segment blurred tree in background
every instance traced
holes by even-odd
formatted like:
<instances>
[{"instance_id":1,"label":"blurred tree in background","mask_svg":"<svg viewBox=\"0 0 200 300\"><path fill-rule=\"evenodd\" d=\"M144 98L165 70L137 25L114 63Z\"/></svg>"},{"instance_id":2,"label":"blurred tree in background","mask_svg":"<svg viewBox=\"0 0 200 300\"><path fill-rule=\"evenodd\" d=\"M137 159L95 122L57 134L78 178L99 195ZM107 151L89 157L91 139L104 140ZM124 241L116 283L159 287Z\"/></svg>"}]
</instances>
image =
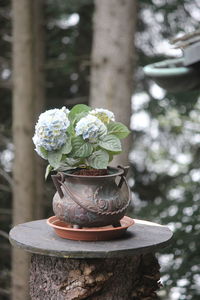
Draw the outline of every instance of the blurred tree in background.
<instances>
[{"instance_id":1,"label":"blurred tree in background","mask_svg":"<svg viewBox=\"0 0 200 300\"><path fill-rule=\"evenodd\" d=\"M167 40L178 34L191 31L199 27L200 13L200 6L198 1L180 0L169 1L161 0L141 0L138 4L138 22L135 43L137 50L137 56L136 91L133 97L133 113L131 125L134 135L133 150L130 155L133 177L129 179L134 192L134 216L171 225L175 232L174 244L160 254L160 261L163 268L163 279L164 287L161 293L162 299L182 300L187 299L198 300L200 295L199 236L200 231L199 220L199 184L200 176L199 165L200 150L199 115L200 105L199 92L171 94L161 89L150 80L144 77L142 66L180 53L171 50ZM92 0L73 1L51 0L45 0L44 23L46 48L45 54L46 100L46 108L66 106L71 106L78 103L88 103L89 95L89 82L90 60L92 41L92 20L94 5ZM13 147L11 133L11 89L12 85L11 56L11 18L10 1L2 0L0 6L0 95L1 99L0 122L0 248L0 299L10 300L9 292L10 274L10 246L6 235L11 227L12 171ZM51 214L51 183L46 187L44 203L46 211L45 217Z\"/></svg>"},{"instance_id":2,"label":"blurred tree in background","mask_svg":"<svg viewBox=\"0 0 200 300\"><path fill-rule=\"evenodd\" d=\"M116 119L129 127L131 114L131 99L133 92L133 88L134 84L133 75L135 72L135 65L134 63L136 55L135 51L134 40L137 14L137 1L127 0L128 1L119 0L117 6L115 0L95 0L95 10L93 26L93 40L91 60L90 93L90 105L93 107L105 107L113 112ZM129 154L132 137L130 134L128 138L122 144L123 152L113 158L111 165L115 166L122 165L127 165L129 162Z\"/></svg>"},{"instance_id":3,"label":"blurred tree in background","mask_svg":"<svg viewBox=\"0 0 200 300\"><path fill-rule=\"evenodd\" d=\"M1 101L0 118L0 254L0 280L1 284L0 289L0 298L5 299L9 299L9 292L8 288L10 284L10 248L7 234L11 223L11 198L12 196L11 191L12 187L11 168L11 161L13 154L13 146L11 140L11 84L10 80L11 72L11 33L10 10L10 1L1 1L0 10L0 81L0 97Z\"/></svg>"}]
</instances>

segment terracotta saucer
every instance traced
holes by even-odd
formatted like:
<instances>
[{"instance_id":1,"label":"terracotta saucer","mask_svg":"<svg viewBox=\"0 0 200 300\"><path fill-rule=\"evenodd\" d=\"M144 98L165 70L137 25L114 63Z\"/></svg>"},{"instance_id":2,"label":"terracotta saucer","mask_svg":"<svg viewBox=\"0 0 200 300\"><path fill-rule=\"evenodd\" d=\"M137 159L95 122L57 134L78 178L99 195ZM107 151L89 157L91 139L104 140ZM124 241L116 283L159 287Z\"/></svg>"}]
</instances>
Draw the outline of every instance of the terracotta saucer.
<instances>
[{"instance_id":1,"label":"terracotta saucer","mask_svg":"<svg viewBox=\"0 0 200 300\"><path fill-rule=\"evenodd\" d=\"M55 216L53 216L48 219L47 220L47 224L52 227L53 227L57 235L62 238L74 240L91 241L97 241L110 240L118 238L122 236L126 231L128 227L132 226L135 222L132 218L125 216L120 220L121 226L122 227L113 227L112 225L103 227L84 228L80 229L72 228L71 224L61 221Z\"/></svg>"}]
</instances>

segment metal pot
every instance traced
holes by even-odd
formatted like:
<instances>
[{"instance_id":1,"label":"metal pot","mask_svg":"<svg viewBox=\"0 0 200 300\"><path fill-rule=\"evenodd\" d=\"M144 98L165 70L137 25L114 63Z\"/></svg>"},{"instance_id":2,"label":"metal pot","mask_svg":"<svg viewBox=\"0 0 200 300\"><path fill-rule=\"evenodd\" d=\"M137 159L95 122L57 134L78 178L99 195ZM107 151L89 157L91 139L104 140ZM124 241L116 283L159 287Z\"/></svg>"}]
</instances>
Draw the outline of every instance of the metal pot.
<instances>
[{"instance_id":1,"label":"metal pot","mask_svg":"<svg viewBox=\"0 0 200 300\"><path fill-rule=\"evenodd\" d=\"M108 167L109 173L108 175L98 176L89 176L75 175L72 170L65 172L60 172L56 175L52 175L53 181L57 189L57 191L53 199L53 210L56 216L63 221L75 225L74 227L96 227L109 225L118 226L120 225L119 220L124 216L131 199L131 192L125 177L129 167L124 167L118 166L118 168L114 168ZM124 182L126 186L126 191L124 191L121 188ZM120 179L118 184L116 183L116 179L119 175Z\"/></svg>"}]
</instances>

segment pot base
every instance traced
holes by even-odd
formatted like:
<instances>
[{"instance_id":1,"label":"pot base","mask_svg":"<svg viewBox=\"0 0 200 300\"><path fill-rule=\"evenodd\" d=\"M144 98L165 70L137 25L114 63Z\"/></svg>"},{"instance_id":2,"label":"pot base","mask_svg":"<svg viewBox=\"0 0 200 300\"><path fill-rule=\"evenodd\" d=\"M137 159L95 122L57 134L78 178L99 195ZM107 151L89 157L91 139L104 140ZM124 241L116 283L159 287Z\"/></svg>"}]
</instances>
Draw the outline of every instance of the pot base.
<instances>
[{"instance_id":1,"label":"pot base","mask_svg":"<svg viewBox=\"0 0 200 300\"><path fill-rule=\"evenodd\" d=\"M47 224L53 228L58 236L62 238L74 240L85 241L97 241L110 240L118 238L122 236L130 226L134 225L135 222L132 218L125 216L120 220L121 227L113 227L111 224L110 226L98 227L89 228L85 227L80 229L76 228L73 228L73 225L64 222L59 220L56 216L52 216L47 220Z\"/></svg>"}]
</instances>

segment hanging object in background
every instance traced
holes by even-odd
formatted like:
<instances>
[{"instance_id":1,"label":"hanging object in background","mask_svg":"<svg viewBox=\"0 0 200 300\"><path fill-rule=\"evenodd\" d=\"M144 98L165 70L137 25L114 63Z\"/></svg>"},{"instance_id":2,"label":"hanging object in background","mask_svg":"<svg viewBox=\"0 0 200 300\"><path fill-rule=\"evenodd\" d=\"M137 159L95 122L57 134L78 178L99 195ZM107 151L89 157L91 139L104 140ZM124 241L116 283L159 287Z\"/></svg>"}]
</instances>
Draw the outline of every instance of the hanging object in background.
<instances>
[{"instance_id":1,"label":"hanging object in background","mask_svg":"<svg viewBox=\"0 0 200 300\"><path fill-rule=\"evenodd\" d=\"M197 30L197 31L187 34L183 35L183 36L172 39L171 43L174 44L175 47L173 48L180 48L183 50L184 58L184 66L191 66L195 68L199 68L200 64L200 30Z\"/></svg>"},{"instance_id":2,"label":"hanging object in background","mask_svg":"<svg viewBox=\"0 0 200 300\"><path fill-rule=\"evenodd\" d=\"M181 48L183 51L183 57L166 60L145 66L144 69L144 73L148 76L152 78L159 86L165 89L170 92L182 92L196 90L200 89L200 30L199 30L189 34L176 38L171 41L175 48Z\"/></svg>"}]
</instances>

